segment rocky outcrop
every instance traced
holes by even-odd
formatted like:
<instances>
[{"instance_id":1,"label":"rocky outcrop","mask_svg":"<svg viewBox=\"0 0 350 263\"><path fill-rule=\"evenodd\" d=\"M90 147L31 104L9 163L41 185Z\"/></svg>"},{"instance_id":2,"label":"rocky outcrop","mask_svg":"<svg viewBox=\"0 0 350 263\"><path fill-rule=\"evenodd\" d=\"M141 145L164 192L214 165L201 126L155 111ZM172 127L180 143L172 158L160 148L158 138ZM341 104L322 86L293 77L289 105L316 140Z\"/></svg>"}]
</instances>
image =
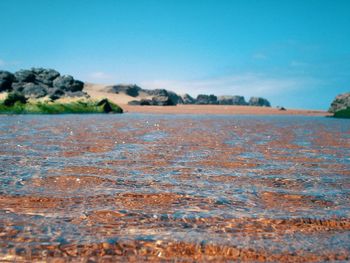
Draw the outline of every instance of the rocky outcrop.
<instances>
[{"instance_id":1,"label":"rocky outcrop","mask_svg":"<svg viewBox=\"0 0 350 263\"><path fill-rule=\"evenodd\" d=\"M116 85L114 86L109 86L106 91L110 93L124 93L132 97L137 97L141 94L151 98L149 99L133 100L128 103L130 105L146 105L163 106L167 106L176 105L182 101L181 97L174 92L163 89L157 89L151 90L143 89L136 85Z\"/></svg>"},{"instance_id":2,"label":"rocky outcrop","mask_svg":"<svg viewBox=\"0 0 350 263\"><path fill-rule=\"evenodd\" d=\"M212 94L210 95L199 94L196 99L196 104L200 104L204 105L209 104L218 104L218 101L216 96Z\"/></svg>"},{"instance_id":3,"label":"rocky outcrop","mask_svg":"<svg viewBox=\"0 0 350 263\"><path fill-rule=\"evenodd\" d=\"M0 92L6 91L11 89L12 84L15 79L15 76L11 73L7 71L0 71Z\"/></svg>"},{"instance_id":4,"label":"rocky outcrop","mask_svg":"<svg viewBox=\"0 0 350 263\"><path fill-rule=\"evenodd\" d=\"M181 99L181 103L184 104L194 104L196 103L196 99L195 99L188 94L182 94L184 95L180 95Z\"/></svg>"},{"instance_id":5,"label":"rocky outcrop","mask_svg":"<svg viewBox=\"0 0 350 263\"><path fill-rule=\"evenodd\" d=\"M190 104L213 105L241 105L262 106L269 107L271 106L268 100L258 97L252 97L248 103L243 96L222 96L218 97L214 95L199 94L196 98L191 97L189 94L179 95L172 91L164 89L144 89L134 84L118 84L120 85L109 86L104 90L107 92L117 94L122 93L130 96L136 98L128 102L129 105L150 105L165 106L181 104Z\"/></svg>"},{"instance_id":6,"label":"rocky outcrop","mask_svg":"<svg viewBox=\"0 0 350 263\"><path fill-rule=\"evenodd\" d=\"M171 91L167 91L169 97L173 104L175 105L179 104L183 104L183 102L182 97L175 93L176 92Z\"/></svg>"},{"instance_id":7,"label":"rocky outcrop","mask_svg":"<svg viewBox=\"0 0 350 263\"><path fill-rule=\"evenodd\" d=\"M331 104L330 109L329 107L329 112L334 113L339 112L337 111L345 110L349 108L350 110L350 92L348 93L341 94L337 96L336 97Z\"/></svg>"},{"instance_id":8,"label":"rocky outcrop","mask_svg":"<svg viewBox=\"0 0 350 263\"><path fill-rule=\"evenodd\" d=\"M139 86L132 84L121 84L117 85L111 86L107 88L107 92L113 93L117 93L117 94L122 92L132 97L137 97L142 90Z\"/></svg>"},{"instance_id":9,"label":"rocky outcrop","mask_svg":"<svg viewBox=\"0 0 350 263\"><path fill-rule=\"evenodd\" d=\"M179 101L179 96L173 92L165 90L166 89L156 89L154 90L144 90L148 95L152 96L152 100L151 105L166 106L177 105Z\"/></svg>"},{"instance_id":10,"label":"rocky outcrop","mask_svg":"<svg viewBox=\"0 0 350 263\"><path fill-rule=\"evenodd\" d=\"M244 97L242 96L220 96L218 99L219 104L224 105L247 105L247 102L246 102Z\"/></svg>"},{"instance_id":11,"label":"rocky outcrop","mask_svg":"<svg viewBox=\"0 0 350 263\"><path fill-rule=\"evenodd\" d=\"M155 96L151 98L153 99L149 99L133 100L129 102L128 101L128 105L139 105L146 106L144 105L153 106L173 106L175 105L168 96Z\"/></svg>"},{"instance_id":12,"label":"rocky outcrop","mask_svg":"<svg viewBox=\"0 0 350 263\"><path fill-rule=\"evenodd\" d=\"M113 107L114 105L107 99L104 99L100 100L97 104L97 106L102 106L103 110L103 112L108 113L112 112L114 111Z\"/></svg>"},{"instance_id":13,"label":"rocky outcrop","mask_svg":"<svg viewBox=\"0 0 350 263\"><path fill-rule=\"evenodd\" d=\"M66 96L71 97L89 97L86 93L82 91L84 87L84 83L82 81L76 80L70 75L60 75L60 73L53 69L35 68L28 70L22 70L18 71L13 74L6 71L0 71L0 92L4 91L9 92L13 91L22 94L27 98L39 98L49 96L53 100Z\"/></svg>"},{"instance_id":14,"label":"rocky outcrop","mask_svg":"<svg viewBox=\"0 0 350 263\"><path fill-rule=\"evenodd\" d=\"M271 105L269 101L267 99L259 97L251 97L249 101L249 105L252 106L270 107L271 107Z\"/></svg>"}]
</instances>

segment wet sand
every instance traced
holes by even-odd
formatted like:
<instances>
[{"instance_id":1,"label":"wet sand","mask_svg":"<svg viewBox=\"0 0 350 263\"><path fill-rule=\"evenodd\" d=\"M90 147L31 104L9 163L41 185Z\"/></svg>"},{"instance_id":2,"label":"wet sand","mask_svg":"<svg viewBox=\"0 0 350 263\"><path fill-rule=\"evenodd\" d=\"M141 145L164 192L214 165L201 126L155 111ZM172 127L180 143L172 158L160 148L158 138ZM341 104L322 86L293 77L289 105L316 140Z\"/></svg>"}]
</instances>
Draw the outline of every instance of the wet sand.
<instances>
[{"instance_id":1,"label":"wet sand","mask_svg":"<svg viewBox=\"0 0 350 263\"><path fill-rule=\"evenodd\" d=\"M0 116L0 261L21 262L41 261L48 262L138 262L142 261L215 262L221 261L260 262L303 262L350 261L350 201L349 122L330 118L295 116L168 115L129 113L122 115L8 116Z\"/></svg>"},{"instance_id":2,"label":"wet sand","mask_svg":"<svg viewBox=\"0 0 350 263\"><path fill-rule=\"evenodd\" d=\"M276 108L248 106L220 105L188 105L166 106L136 106L124 104L119 105L127 112L142 113L172 114L201 114L208 115L206 114L217 115L289 115L312 116L331 116L327 111L315 110L311 110L289 109L285 111L280 110Z\"/></svg>"}]
</instances>

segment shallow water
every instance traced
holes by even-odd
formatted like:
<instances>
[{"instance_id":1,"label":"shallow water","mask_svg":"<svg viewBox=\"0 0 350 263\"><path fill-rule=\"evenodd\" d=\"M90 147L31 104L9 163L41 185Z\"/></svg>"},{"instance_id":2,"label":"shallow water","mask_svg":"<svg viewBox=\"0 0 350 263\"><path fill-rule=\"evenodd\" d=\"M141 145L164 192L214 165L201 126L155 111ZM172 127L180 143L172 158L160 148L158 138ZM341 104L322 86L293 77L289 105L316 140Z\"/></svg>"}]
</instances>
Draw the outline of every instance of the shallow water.
<instances>
[{"instance_id":1,"label":"shallow water","mask_svg":"<svg viewBox=\"0 0 350 263\"><path fill-rule=\"evenodd\" d=\"M319 117L265 116L208 116L124 114L115 115L0 116L0 260L45 260L63 258L68 261L100 260L102 256L105 261L142 260L216 261L223 260L299 262L303 261L350 260L350 121Z\"/></svg>"}]
</instances>

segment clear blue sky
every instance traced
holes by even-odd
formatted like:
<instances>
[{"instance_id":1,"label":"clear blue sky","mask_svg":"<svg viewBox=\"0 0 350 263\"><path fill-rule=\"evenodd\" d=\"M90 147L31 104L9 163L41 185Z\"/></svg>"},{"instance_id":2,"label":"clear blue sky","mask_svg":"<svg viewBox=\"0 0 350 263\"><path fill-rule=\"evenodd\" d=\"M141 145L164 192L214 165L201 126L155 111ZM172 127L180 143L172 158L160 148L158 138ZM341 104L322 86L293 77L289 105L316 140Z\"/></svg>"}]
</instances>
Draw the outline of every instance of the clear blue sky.
<instances>
[{"instance_id":1,"label":"clear blue sky","mask_svg":"<svg viewBox=\"0 0 350 263\"><path fill-rule=\"evenodd\" d=\"M334 96L340 93L350 91L350 1L331 0L327 1L297 0L290 1L282 0L269 1L233 0L74 0L0 0L1 17L0 68L12 71L35 66L50 67L85 81L100 83L135 83L147 88L164 88L196 95L200 93L213 93L217 95L228 95L263 96L269 99L274 106L281 105L288 107L320 109L327 109Z\"/></svg>"}]
</instances>

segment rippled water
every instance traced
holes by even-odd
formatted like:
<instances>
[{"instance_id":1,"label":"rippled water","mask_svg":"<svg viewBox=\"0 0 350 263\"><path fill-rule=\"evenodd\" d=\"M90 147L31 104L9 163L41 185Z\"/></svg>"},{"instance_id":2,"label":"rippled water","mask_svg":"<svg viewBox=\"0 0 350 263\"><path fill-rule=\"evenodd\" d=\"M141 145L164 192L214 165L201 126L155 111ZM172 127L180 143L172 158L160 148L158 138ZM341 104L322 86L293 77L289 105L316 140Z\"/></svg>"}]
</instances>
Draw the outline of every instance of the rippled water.
<instances>
[{"instance_id":1,"label":"rippled water","mask_svg":"<svg viewBox=\"0 0 350 263\"><path fill-rule=\"evenodd\" d=\"M117 115L9 116L0 116L0 260L45 260L62 258L68 261L99 260L176 260L185 261L200 260L296 261L350 260L350 121L316 117L295 117L211 116L124 114Z\"/></svg>"}]
</instances>

